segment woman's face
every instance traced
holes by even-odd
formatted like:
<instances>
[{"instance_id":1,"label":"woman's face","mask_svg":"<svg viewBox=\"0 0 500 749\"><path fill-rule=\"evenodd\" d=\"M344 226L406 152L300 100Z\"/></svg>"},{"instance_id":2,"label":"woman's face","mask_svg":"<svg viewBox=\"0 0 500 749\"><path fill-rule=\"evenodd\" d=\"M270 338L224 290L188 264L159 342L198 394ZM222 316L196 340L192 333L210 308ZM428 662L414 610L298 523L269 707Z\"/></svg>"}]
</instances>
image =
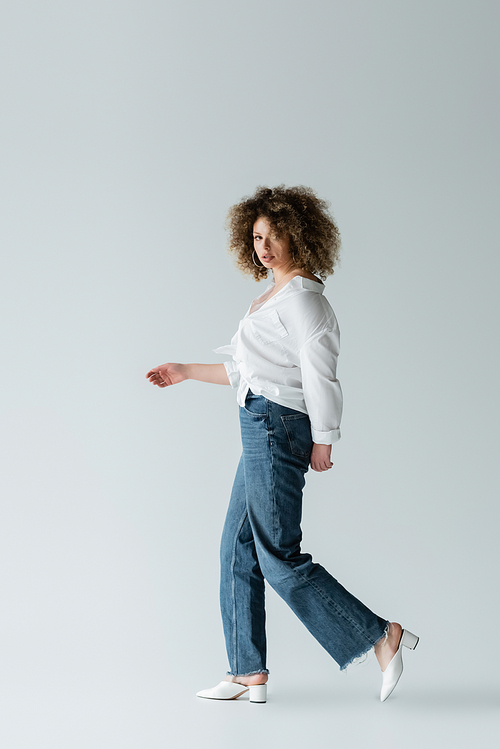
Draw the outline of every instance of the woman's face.
<instances>
[{"instance_id":1,"label":"woman's face","mask_svg":"<svg viewBox=\"0 0 500 749\"><path fill-rule=\"evenodd\" d=\"M266 268L275 270L279 269L281 272L290 270L294 266L290 252L290 241L288 236L277 237L272 229L268 220L261 217L255 222L253 227L254 247L257 255L260 261Z\"/></svg>"}]
</instances>

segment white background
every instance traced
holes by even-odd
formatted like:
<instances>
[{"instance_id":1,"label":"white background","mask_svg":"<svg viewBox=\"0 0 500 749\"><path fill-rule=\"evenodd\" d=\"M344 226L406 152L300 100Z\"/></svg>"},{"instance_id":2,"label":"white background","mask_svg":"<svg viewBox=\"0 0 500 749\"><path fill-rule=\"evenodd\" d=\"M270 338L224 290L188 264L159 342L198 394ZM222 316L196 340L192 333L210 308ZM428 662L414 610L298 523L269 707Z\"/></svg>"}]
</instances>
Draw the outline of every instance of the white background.
<instances>
[{"instance_id":1,"label":"white background","mask_svg":"<svg viewBox=\"0 0 500 749\"><path fill-rule=\"evenodd\" d=\"M0 20L1 90L1 493L0 741L5 749L208 747L251 747L254 743L386 748L494 746L499 727L500 693L498 677L498 328L498 3L482 0L288 0L3 1ZM334 449L334 468L325 475L309 474L304 502L304 549L381 616L398 621L422 637L418 650L405 655L405 676L392 698L381 706L376 661L343 675L272 591L268 596L270 697L266 706L198 700L193 693L220 681L227 667L218 606L218 543L240 447L234 390L191 382L161 392L146 382L146 370L165 361L221 361L211 350L229 341L241 317L264 286L240 275L227 253L223 225L227 208L260 185L307 184L330 202L343 236L343 263L325 289L343 331L339 373L345 396L343 439Z\"/></svg>"}]
</instances>

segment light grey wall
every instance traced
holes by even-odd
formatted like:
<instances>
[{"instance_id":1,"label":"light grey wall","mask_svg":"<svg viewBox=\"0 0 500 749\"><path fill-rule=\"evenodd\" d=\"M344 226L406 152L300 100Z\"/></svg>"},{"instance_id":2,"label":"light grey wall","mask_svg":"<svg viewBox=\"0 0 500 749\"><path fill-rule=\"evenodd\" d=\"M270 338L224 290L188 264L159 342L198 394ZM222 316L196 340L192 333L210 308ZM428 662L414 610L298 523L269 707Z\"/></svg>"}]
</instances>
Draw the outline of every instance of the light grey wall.
<instances>
[{"instance_id":1,"label":"light grey wall","mask_svg":"<svg viewBox=\"0 0 500 749\"><path fill-rule=\"evenodd\" d=\"M498 4L484 0L385 0L123 1L4 0L1 12L1 296L3 317L1 415L2 681L7 718L0 729L7 746L160 746L176 737L184 747L228 729L227 744L243 729L190 696L223 676L226 663L218 610L218 540L240 448L235 397L230 389L191 382L162 392L146 384L145 371L165 361L220 361L211 349L228 341L259 286L238 274L225 250L224 219L228 207L260 184L307 184L330 201L343 236L343 264L326 288L343 332L339 374L346 398L342 437L329 474L309 476L304 513L304 548L377 612L421 634L423 644L409 658L400 705L413 696L419 728L403 741L409 747L454 731L452 745L470 746L478 715L457 723L457 712L476 704L484 733L497 692L498 655L490 638L500 613L496 591L498 508L498 191ZM367 706L379 687L375 668L357 678L348 712L352 676L338 677L336 668L271 591L269 598L270 667L278 695L291 690L295 724L285 703L276 725L267 705L266 735L307 740L311 718L292 697L303 683L337 691L337 727L376 725L376 732L353 734L352 742L403 745L401 716L389 727ZM328 704L321 701L314 725L328 725Z\"/></svg>"}]
</instances>

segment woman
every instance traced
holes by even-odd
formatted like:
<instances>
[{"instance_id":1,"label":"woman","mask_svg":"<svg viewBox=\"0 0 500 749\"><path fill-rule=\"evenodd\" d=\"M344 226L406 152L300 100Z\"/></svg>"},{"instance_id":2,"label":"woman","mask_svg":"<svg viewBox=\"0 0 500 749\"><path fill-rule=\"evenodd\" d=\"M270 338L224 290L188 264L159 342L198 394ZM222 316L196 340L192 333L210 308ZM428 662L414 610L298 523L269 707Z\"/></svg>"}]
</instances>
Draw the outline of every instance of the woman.
<instances>
[{"instance_id":1,"label":"woman","mask_svg":"<svg viewBox=\"0 0 500 749\"><path fill-rule=\"evenodd\" d=\"M161 389L188 379L227 385L237 389L243 450L235 479L221 541L221 574L220 603L230 670L225 680L213 688L200 691L197 696L214 699L234 699L249 690L251 702L266 702L267 682L264 585L266 579L342 669L373 648L383 673L382 702L391 694L402 672L402 645L414 649L419 638L397 624L378 617L300 549L302 491L308 466L319 472L330 470L332 444L338 440L343 396L335 373L340 338L336 317L324 296L322 279L332 273L339 254L339 232L328 211L328 206L307 187L258 188L255 194L229 209L230 250L236 253L239 268L259 281L272 271L274 282L252 303L230 344L215 350L233 357L223 364L165 364L150 370L146 378Z\"/></svg>"}]
</instances>

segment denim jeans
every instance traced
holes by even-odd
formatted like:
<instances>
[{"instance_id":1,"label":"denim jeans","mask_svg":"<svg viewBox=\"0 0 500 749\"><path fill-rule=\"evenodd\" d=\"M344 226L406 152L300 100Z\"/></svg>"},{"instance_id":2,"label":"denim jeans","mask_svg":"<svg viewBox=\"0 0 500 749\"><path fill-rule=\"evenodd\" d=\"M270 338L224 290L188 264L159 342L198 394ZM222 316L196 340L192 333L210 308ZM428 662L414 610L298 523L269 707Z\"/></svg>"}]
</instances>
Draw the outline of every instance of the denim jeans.
<instances>
[{"instance_id":1,"label":"denim jeans","mask_svg":"<svg viewBox=\"0 0 500 749\"><path fill-rule=\"evenodd\" d=\"M249 391L244 407L239 408L243 451L237 470L221 541L221 576L220 599L225 639L231 675L245 675L267 671L266 657L265 606L265 579L271 585L342 669L371 649L384 635L388 622L376 615L350 593L320 565L312 561L312 556L301 551L301 530L302 492L310 460L312 442L309 416L277 404Z\"/></svg>"}]
</instances>

